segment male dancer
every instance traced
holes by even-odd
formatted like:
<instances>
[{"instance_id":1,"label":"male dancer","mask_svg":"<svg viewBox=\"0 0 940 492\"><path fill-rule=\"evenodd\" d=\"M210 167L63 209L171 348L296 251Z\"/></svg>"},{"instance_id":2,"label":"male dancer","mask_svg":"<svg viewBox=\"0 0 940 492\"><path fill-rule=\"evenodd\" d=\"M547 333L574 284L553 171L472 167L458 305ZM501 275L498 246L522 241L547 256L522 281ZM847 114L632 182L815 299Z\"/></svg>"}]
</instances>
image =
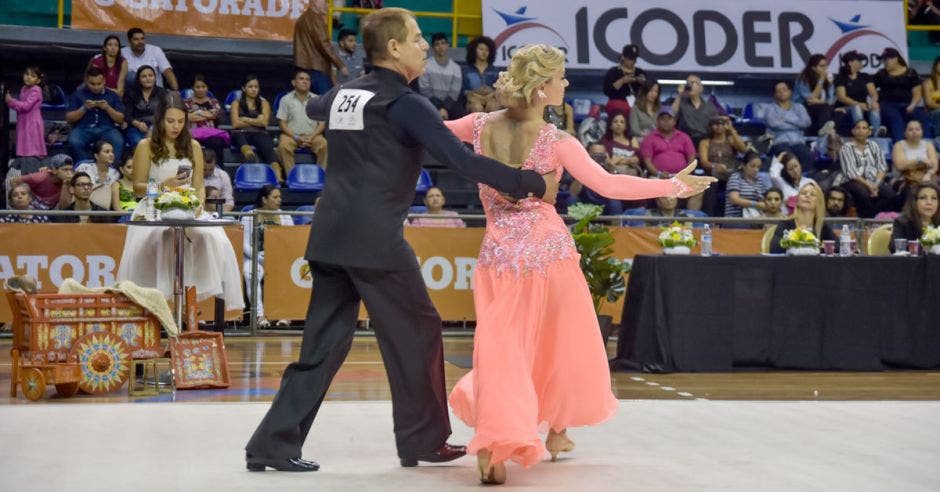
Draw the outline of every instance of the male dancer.
<instances>
[{"instance_id":1,"label":"male dancer","mask_svg":"<svg viewBox=\"0 0 940 492\"><path fill-rule=\"evenodd\" d=\"M313 290L308 309L299 361L288 366L273 404L245 448L248 470L316 471L319 464L301 459L301 448L334 375L350 350L361 300L375 320L375 331L391 386L395 439L402 466L416 466L418 461L445 462L464 456L466 448L445 443L451 433L444 382L441 320L429 298L413 251L403 238L402 224L413 199L422 154L425 149L441 162L470 179L488 184L517 198L536 195L553 204L557 189L555 175L516 170L468 151L443 124L437 111L425 98L412 92L407 85L424 71L428 47L411 11L385 7L366 16L361 25L365 53L374 67L371 73L334 89L308 104L307 113L313 120L327 121L326 137L331 151L330 175L313 221L306 254L313 276Z\"/></svg>"}]
</instances>

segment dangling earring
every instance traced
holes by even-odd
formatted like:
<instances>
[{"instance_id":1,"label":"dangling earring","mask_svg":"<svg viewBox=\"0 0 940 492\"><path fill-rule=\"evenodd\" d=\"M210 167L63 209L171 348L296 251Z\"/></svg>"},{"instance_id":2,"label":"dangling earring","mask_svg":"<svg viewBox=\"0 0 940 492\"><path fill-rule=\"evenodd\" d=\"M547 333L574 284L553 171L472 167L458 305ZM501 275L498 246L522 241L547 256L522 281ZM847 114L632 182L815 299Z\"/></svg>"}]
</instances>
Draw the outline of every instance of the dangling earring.
<instances>
[{"instance_id":1,"label":"dangling earring","mask_svg":"<svg viewBox=\"0 0 940 492\"><path fill-rule=\"evenodd\" d=\"M539 89L537 93L538 97L541 99L546 99L547 97L547 96L543 90Z\"/></svg>"}]
</instances>

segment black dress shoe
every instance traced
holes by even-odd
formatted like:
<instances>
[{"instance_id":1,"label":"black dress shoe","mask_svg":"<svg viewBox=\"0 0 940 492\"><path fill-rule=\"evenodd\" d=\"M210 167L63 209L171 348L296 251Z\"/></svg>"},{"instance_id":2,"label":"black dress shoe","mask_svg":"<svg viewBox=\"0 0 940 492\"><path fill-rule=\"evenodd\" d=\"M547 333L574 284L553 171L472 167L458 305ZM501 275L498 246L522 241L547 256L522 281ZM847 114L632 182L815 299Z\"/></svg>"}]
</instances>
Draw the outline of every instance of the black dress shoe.
<instances>
[{"instance_id":1,"label":"black dress shoe","mask_svg":"<svg viewBox=\"0 0 940 492\"><path fill-rule=\"evenodd\" d=\"M272 468L277 471L294 472L309 472L318 470L319 466L316 462L305 460L298 458L276 459L271 459L255 457L248 455L246 458L246 467L249 471L256 472L265 471L266 468Z\"/></svg>"},{"instance_id":2,"label":"black dress shoe","mask_svg":"<svg viewBox=\"0 0 940 492\"><path fill-rule=\"evenodd\" d=\"M448 462L466 455L466 446L454 446L445 442L445 443L435 450L430 452L418 455L414 457L402 457L400 461L402 467L412 467L417 466L418 461L422 461L435 463Z\"/></svg>"}]
</instances>

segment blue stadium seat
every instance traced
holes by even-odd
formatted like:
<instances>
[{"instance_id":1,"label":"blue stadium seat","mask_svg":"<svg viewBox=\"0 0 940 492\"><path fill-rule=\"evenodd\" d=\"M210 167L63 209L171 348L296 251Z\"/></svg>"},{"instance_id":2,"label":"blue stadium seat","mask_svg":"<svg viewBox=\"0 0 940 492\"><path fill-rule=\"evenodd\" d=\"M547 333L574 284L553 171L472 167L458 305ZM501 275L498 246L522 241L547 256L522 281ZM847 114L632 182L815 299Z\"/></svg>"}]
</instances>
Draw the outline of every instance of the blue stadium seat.
<instances>
[{"instance_id":1,"label":"blue stadium seat","mask_svg":"<svg viewBox=\"0 0 940 492\"><path fill-rule=\"evenodd\" d=\"M323 169L319 166L315 164L296 164L291 170L287 177L287 182L288 188L292 190L309 191L322 191L326 180L326 175Z\"/></svg>"},{"instance_id":2,"label":"blue stadium seat","mask_svg":"<svg viewBox=\"0 0 940 492\"><path fill-rule=\"evenodd\" d=\"M95 164L95 161L92 159L83 159L85 160L80 160L76 162L74 162L73 167L73 169L77 169L80 165L85 164Z\"/></svg>"},{"instance_id":3,"label":"blue stadium seat","mask_svg":"<svg viewBox=\"0 0 940 492\"><path fill-rule=\"evenodd\" d=\"M433 185L430 173L426 170L422 169L421 173L416 184L416 193L426 193Z\"/></svg>"},{"instance_id":4,"label":"blue stadium seat","mask_svg":"<svg viewBox=\"0 0 940 492\"><path fill-rule=\"evenodd\" d=\"M295 225L306 225L311 223L313 218L312 216L302 215L293 215L292 218ZM296 208L296 211L301 212L315 212L315 205L303 205Z\"/></svg>"},{"instance_id":5,"label":"blue stadium seat","mask_svg":"<svg viewBox=\"0 0 940 492\"><path fill-rule=\"evenodd\" d=\"M593 103L589 98L573 98L570 103L573 109L573 118L576 126L590 114Z\"/></svg>"},{"instance_id":6,"label":"blue stadium seat","mask_svg":"<svg viewBox=\"0 0 940 492\"><path fill-rule=\"evenodd\" d=\"M52 101L48 102L43 102L41 105L41 110L52 111L66 111L68 100L62 88L56 84L52 88L53 94Z\"/></svg>"},{"instance_id":7,"label":"blue stadium seat","mask_svg":"<svg viewBox=\"0 0 940 492\"><path fill-rule=\"evenodd\" d=\"M279 107L280 102L283 97L289 93L289 91L283 91L279 93L278 93L274 101L272 108L273 113L276 115Z\"/></svg>"},{"instance_id":8,"label":"blue stadium seat","mask_svg":"<svg viewBox=\"0 0 940 492\"><path fill-rule=\"evenodd\" d=\"M226 111L230 111L232 103L237 99L241 97L241 90L234 90L229 92L226 98L224 103L224 107Z\"/></svg>"},{"instance_id":9,"label":"blue stadium seat","mask_svg":"<svg viewBox=\"0 0 940 492\"><path fill-rule=\"evenodd\" d=\"M246 205L242 207L241 212L246 213L251 212L256 207L253 205Z\"/></svg>"},{"instance_id":10,"label":"blue stadium seat","mask_svg":"<svg viewBox=\"0 0 940 492\"><path fill-rule=\"evenodd\" d=\"M239 191L255 191L260 189L267 184L279 186L274 171L268 164L258 163L243 164L238 167L235 174L235 188Z\"/></svg>"},{"instance_id":11,"label":"blue stadium seat","mask_svg":"<svg viewBox=\"0 0 940 492\"><path fill-rule=\"evenodd\" d=\"M422 214L427 213L427 207L422 205L414 205L409 208L409 213L412 214Z\"/></svg>"},{"instance_id":12,"label":"blue stadium seat","mask_svg":"<svg viewBox=\"0 0 940 492\"><path fill-rule=\"evenodd\" d=\"M893 158L892 153L892 139L885 137L872 137L872 140L876 142L880 147L885 158L886 162L891 162Z\"/></svg>"}]
</instances>

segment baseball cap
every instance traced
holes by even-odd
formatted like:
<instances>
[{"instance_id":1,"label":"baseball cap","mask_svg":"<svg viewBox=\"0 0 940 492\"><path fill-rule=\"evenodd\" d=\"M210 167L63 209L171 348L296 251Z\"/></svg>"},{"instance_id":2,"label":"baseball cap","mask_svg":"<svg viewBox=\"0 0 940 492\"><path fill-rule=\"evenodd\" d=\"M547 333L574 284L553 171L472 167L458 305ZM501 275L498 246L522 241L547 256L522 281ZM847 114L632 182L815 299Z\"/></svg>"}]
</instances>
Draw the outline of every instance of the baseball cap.
<instances>
[{"instance_id":1,"label":"baseball cap","mask_svg":"<svg viewBox=\"0 0 940 492\"><path fill-rule=\"evenodd\" d=\"M672 113L671 109L663 109L661 110L660 110L657 116L657 118L661 117L665 115L670 117L674 117L673 113Z\"/></svg>"},{"instance_id":2,"label":"baseball cap","mask_svg":"<svg viewBox=\"0 0 940 492\"><path fill-rule=\"evenodd\" d=\"M898 50L894 48L889 48L884 48L884 50L880 56L882 59L887 58L902 58Z\"/></svg>"},{"instance_id":3,"label":"baseball cap","mask_svg":"<svg viewBox=\"0 0 940 492\"><path fill-rule=\"evenodd\" d=\"M73 165L73 159L69 155L65 154L57 154L48 158L45 163L46 166L52 169L58 169L58 168L66 165L71 166Z\"/></svg>"},{"instance_id":4,"label":"baseball cap","mask_svg":"<svg viewBox=\"0 0 940 492\"><path fill-rule=\"evenodd\" d=\"M634 44L628 44L623 47L622 52L622 57L634 60L638 59L639 52L639 48Z\"/></svg>"},{"instance_id":5,"label":"baseball cap","mask_svg":"<svg viewBox=\"0 0 940 492\"><path fill-rule=\"evenodd\" d=\"M847 62L855 60L861 61L866 59L867 57L856 50L852 50L843 54L842 57L843 62Z\"/></svg>"}]
</instances>

